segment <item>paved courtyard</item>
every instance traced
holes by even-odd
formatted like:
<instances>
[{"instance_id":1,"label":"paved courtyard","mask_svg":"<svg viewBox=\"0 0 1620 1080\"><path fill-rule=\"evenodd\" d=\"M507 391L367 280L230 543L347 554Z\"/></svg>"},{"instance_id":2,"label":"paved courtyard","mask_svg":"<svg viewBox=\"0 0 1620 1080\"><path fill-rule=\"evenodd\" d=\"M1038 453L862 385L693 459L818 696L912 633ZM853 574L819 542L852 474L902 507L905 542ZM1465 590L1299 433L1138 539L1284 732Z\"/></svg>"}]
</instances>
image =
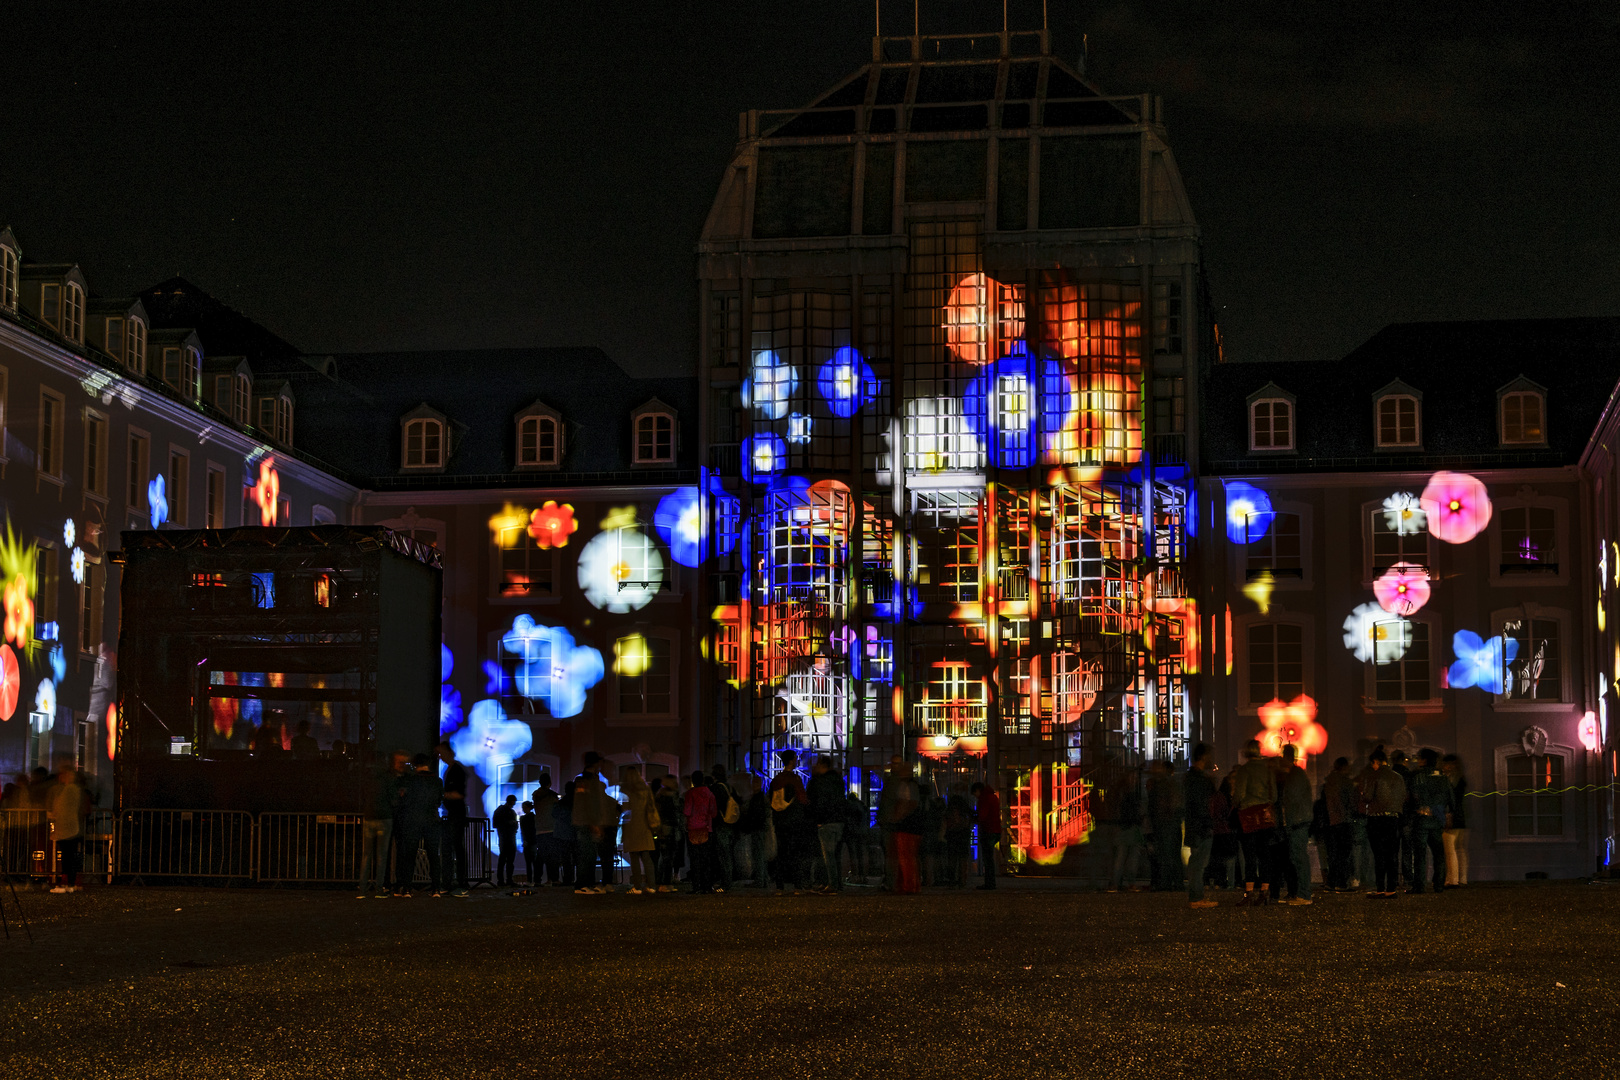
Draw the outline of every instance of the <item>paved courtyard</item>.
<instances>
[{"instance_id":1,"label":"paved courtyard","mask_svg":"<svg viewBox=\"0 0 1620 1080\"><path fill-rule=\"evenodd\" d=\"M518 898L481 890L470 899L355 900L349 892L104 887L69 896L20 894L35 935L29 946L5 897L12 938L0 944L1 1056L7 1077L823 1077L1592 1077L1616 1075L1620 1045L1620 886L1565 883L1489 886L1386 903L1333 895L1308 908L1188 910L1177 896L1080 894L1065 882L1012 883L997 893L933 891L909 900L864 890L839 897L581 897L559 890Z\"/></svg>"}]
</instances>

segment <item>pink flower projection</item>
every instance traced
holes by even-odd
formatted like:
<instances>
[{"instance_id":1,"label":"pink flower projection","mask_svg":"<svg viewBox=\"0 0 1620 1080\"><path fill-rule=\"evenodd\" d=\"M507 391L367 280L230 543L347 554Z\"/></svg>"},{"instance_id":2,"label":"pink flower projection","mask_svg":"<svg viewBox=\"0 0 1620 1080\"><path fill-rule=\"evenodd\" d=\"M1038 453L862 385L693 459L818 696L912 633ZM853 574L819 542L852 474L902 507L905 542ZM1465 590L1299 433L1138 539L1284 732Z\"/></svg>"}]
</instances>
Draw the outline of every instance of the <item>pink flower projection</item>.
<instances>
[{"instance_id":1,"label":"pink flower projection","mask_svg":"<svg viewBox=\"0 0 1620 1080\"><path fill-rule=\"evenodd\" d=\"M1263 754L1267 756L1281 756L1284 745L1294 745L1299 752L1299 761L1302 766L1306 755L1323 753L1328 746L1328 734L1325 728L1315 722L1317 708L1313 698L1301 694L1286 704L1277 699L1259 707L1259 717L1265 730L1258 736Z\"/></svg>"},{"instance_id":2,"label":"pink flower projection","mask_svg":"<svg viewBox=\"0 0 1620 1080\"><path fill-rule=\"evenodd\" d=\"M1412 563L1400 562L1393 565L1374 581L1373 590L1380 606L1387 612L1402 616L1410 615L1425 605L1430 597L1431 587L1427 569Z\"/></svg>"},{"instance_id":3,"label":"pink flower projection","mask_svg":"<svg viewBox=\"0 0 1620 1080\"><path fill-rule=\"evenodd\" d=\"M1421 495L1420 504L1426 515L1429 532L1445 543L1465 544L1483 531L1491 519L1492 509L1485 484L1471 475L1441 470L1434 474Z\"/></svg>"}]
</instances>

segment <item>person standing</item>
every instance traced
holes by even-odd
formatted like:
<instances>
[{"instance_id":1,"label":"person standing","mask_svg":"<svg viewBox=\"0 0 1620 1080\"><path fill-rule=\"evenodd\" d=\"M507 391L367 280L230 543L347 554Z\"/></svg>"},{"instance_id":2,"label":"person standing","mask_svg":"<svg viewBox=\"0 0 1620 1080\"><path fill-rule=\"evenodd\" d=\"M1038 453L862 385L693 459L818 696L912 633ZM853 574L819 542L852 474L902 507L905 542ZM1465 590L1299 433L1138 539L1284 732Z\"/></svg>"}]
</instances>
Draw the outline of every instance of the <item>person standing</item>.
<instances>
[{"instance_id":1,"label":"person standing","mask_svg":"<svg viewBox=\"0 0 1620 1080\"><path fill-rule=\"evenodd\" d=\"M969 790L975 801L975 816L978 833L979 856L982 881L977 888L988 891L997 889L997 852L1002 836L1001 801L998 793L991 783L975 783Z\"/></svg>"},{"instance_id":2,"label":"person standing","mask_svg":"<svg viewBox=\"0 0 1620 1080\"><path fill-rule=\"evenodd\" d=\"M561 876L553 879L553 884L575 885L577 880L577 833L572 824L576 783L571 780L565 783L563 790L552 807L553 836L551 848L552 856L556 859Z\"/></svg>"},{"instance_id":3,"label":"person standing","mask_svg":"<svg viewBox=\"0 0 1620 1080\"><path fill-rule=\"evenodd\" d=\"M1406 784L1388 765L1384 747L1378 746L1370 755L1367 769L1361 774L1359 796L1365 808L1367 833L1375 865L1375 888L1367 894L1369 898L1389 899L1397 896L1399 865L1401 818L1407 797Z\"/></svg>"},{"instance_id":4,"label":"person standing","mask_svg":"<svg viewBox=\"0 0 1620 1080\"><path fill-rule=\"evenodd\" d=\"M740 844L745 854L748 872L747 879L752 887L769 888L768 869L764 854L770 812L768 802L756 777L745 773L738 790L741 795L742 813L739 823Z\"/></svg>"},{"instance_id":5,"label":"person standing","mask_svg":"<svg viewBox=\"0 0 1620 1080\"><path fill-rule=\"evenodd\" d=\"M357 898L388 896L389 858L394 829L395 809L402 794L410 757L402 751L395 751L387 764L374 770L366 794L367 812L363 815L361 827L362 854L358 894Z\"/></svg>"},{"instance_id":6,"label":"person standing","mask_svg":"<svg viewBox=\"0 0 1620 1080\"><path fill-rule=\"evenodd\" d=\"M1413 832L1415 824L1415 807L1411 795L1412 771L1408 764L1408 757L1405 752L1397 749L1388 755L1389 769L1398 776L1407 789L1407 796L1400 816L1399 839L1399 870L1402 880L1409 886L1414 883L1414 847Z\"/></svg>"},{"instance_id":7,"label":"person standing","mask_svg":"<svg viewBox=\"0 0 1620 1080\"><path fill-rule=\"evenodd\" d=\"M405 776L395 815L395 831L398 838L394 896L408 898L414 879L418 849L426 847L432 897L441 897L441 823L439 811L443 793L442 783L433 770L433 758L423 752L412 759L412 768Z\"/></svg>"},{"instance_id":8,"label":"person standing","mask_svg":"<svg viewBox=\"0 0 1620 1080\"><path fill-rule=\"evenodd\" d=\"M869 863L869 846L871 842L871 822L868 807L857 791L851 791L844 797L844 827L841 838L840 849L848 857L851 873L856 883L864 886L867 882L867 870ZM838 862L842 866L842 856Z\"/></svg>"},{"instance_id":9,"label":"person standing","mask_svg":"<svg viewBox=\"0 0 1620 1080\"><path fill-rule=\"evenodd\" d=\"M1467 885L1468 865L1466 802L1468 788L1460 756L1448 753L1441 760L1442 771L1452 786L1452 806L1449 820L1442 834L1446 865L1445 887L1449 889Z\"/></svg>"},{"instance_id":10,"label":"person standing","mask_svg":"<svg viewBox=\"0 0 1620 1080\"><path fill-rule=\"evenodd\" d=\"M519 842L525 858L526 880L530 888L538 887L541 882L541 857L539 851L538 835L536 830L537 822L533 801L524 801L521 805L521 813L519 817Z\"/></svg>"},{"instance_id":11,"label":"person standing","mask_svg":"<svg viewBox=\"0 0 1620 1080\"><path fill-rule=\"evenodd\" d=\"M790 882L795 894L811 885L808 862L815 832L808 810L808 795L796 770L798 754L790 748L778 752L781 768L768 787L771 822L777 841L777 857L772 867L779 896Z\"/></svg>"},{"instance_id":12,"label":"person standing","mask_svg":"<svg viewBox=\"0 0 1620 1080\"><path fill-rule=\"evenodd\" d=\"M1290 744L1283 747L1278 800L1290 874L1291 896L1284 902L1292 906L1309 906L1312 902L1312 886L1309 856L1309 832L1313 816L1313 795L1309 777L1297 763L1298 748Z\"/></svg>"},{"instance_id":13,"label":"person standing","mask_svg":"<svg viewBox=\"0 0 1620 1080\"><path fill-rule=\"evenodd\" d=\"M1413 838L1414 854L1414 874L1409 892L1416 894L1424 893L1425 857L1432 868L1433 892L1444 892L1446 872L1442 834L1452 814L1453 784L1440 772L1438 751L1425 747L1419 751L1420 766L1412 773L1411 788L1414 816Z\"/></svg>"},{"instance_id":14,"label":"person standing","mask_svg":"<svg viewBox=\"0 0 1620 1080\"><path fill-rule=\"evenodd\" d=\"M586 751L582 757L583 771L576 779L572 812L572 822L576 839L576 894L598 894L611 892L611 876L598 885L596 874L600 851L608 842L609 803L614 801L607 795L600 771L600 755L593 751ZM611 814L616 820L619 809L615 805Z\"/></svg>"},{"instance_id":15,"label":"person standing","mask_svg":"<svg viewBox=\"0 0 1620 1080\"><path fill-rule=\"evenodd\" d=\"M707 786L704 774L699 770L691 773L691 785L684 798L683 813L685 819L690 863L689 879L692 893L724 892L725 888L716 882L717 870L712 828L717 812L714 796Z\"/></svg>"},{"instance_id":16,"label":"person standing","mask_svg":"<svg viewBox=\"0 0 1620 1080\"><path fill-rule=\"evenodd\" d=\"M1328 838L1328 867L1325 876L1325 887L1330 891L1342 891L1348 889L1351 878L1352 824L1351 815L1354 809L1355 793L1350 779L1348 758L1338 757L1323 785L1323 796L1327 818Z\"/></svg>"},{"instance_id":17,"label":"person standing","mask_svg":"<svg viewBox=\"0 0 1620 1080\"><path fill-rule=\"evenodd\" d=\"M1183 780L1183 801L1185 817L1185 840L1190 852L1186 870L1189 908L1204 909L1217 906L1217 901L1205 899L1204 890L1205 872L1213 846L1214 834L1214 806L1218 791L1209 772L1213 754L1207 744L1198 742L1193 749L1191 763Z\"/></svg>"},{"instance_id":18,"label":"person standing","mask_svg":"<svg viewBox=\"0 0 1620 1080\"><path fill-rule=\"evenodd\" d=\"M89 798L70 761L64 760L59 767L56 782L47 791L45 806L55 846L57 873L57 883L50 891L54 893L70 893L80 891L79 879L82 870L84 821L89 809Z\"/></svg>"},{"instance_id":19,"label":"person standing","mask_svg":"<svg viewBox=\"0 0 1620 1080\"><path fill-rule=\"evenodd\" d=\"M888 834L887 862L892 866L893 890L901 894L914 894L920 892L918 850L922 826L917 786L901 755L893 755L882 793L886 798L883 812L887 819L883 822Z\"/></svg>"},{"instance_id":20,"label":"person standing","mask_svg":"<svg viewBox=\"0 0 1620 1080\"><path fill-rule=\"evenodd\" d=\"M1250 740L1244 750L1245 761L1232 774L1232 797L1239 819L1240 841L1244 862L1244 892L1239 905L1263 905L1270 900L1269 849L1274 840L1277 822L1275 808L1277 797L1275 773L1269 763L1263 760L1259 740Z\"/></svg>"},{"instance_id":21,"label":"person standing","mask_svg":"<svg viewBox=\"0 0 1620 1080\"><path fill-rule=\"evenodd\" d=\"M840 843L845 826L844 819L846 811L843 782L830 757L822 756L814 762L807 792L809 817L815 829L817 841L817 862L824 868L826 883L822 886L814 886L814 871L810 872L812 890L823 892L843 891L843 879L839 858Z\"/></svg>"},{"instance_id":22,"label":"person standing","mask_svg":"<svg viewBox=\"0 0 1620 1080\"><path fill-rule=\"evenodd\" d=\"M636 766L627 764L620 767L620 789L626 797L623 813L622 837L630 876L629 894L636 895L653 892L656 887L656 871L653 865L653 855L656 845L656 834L661 824L659 812L654 802L652 792Z\"/></svg>"},{"instance_id":23,"label":"person standing","mask_svg":"<svg viewBox=\"0 0 1620 1080\"><path fill-rule=\"evenodd\" d=\"M681 863L682 835L682 816L678 784L674 776L666 775L659 779L654 796L654 803L659 817L659 826L655 831L655 886L658 893L674 892L674 873Z\"/></svg>"},{"instance_id":24,"label":"person standing","mask_svg":"<svg viewBox=\"0 0 1620 1080\"><path fill-rule=\"evenodd\" d=\"M508 793L503 804L494 811L491 822L497 838L498 852L496 874L496 887L512 887L514 883L516 854L518 843L519 821L515 806L518 796Z\"/></svg>"},{"instance_id":25,"label":"person standing","mask_svg":"<svg viewBox=\"0 0 1620 1080\"><path fill-rule=\"evenodd\" d=\"M561 881L560 873L563 862L557 841L554 810L560 796L552 789L552 777L548 772L541 774L537 787L532 796L534 807L534 831L537 861L529 862L526 856L532 886L541 884L539 872L543 868L547 884L556 885Z\"/></svg>"},{"instance_id":26,"label":"person standing","mask_svg":"<svg viewBox=\"0 0 1620 1080\"><path fill-rule=\"evenodd\" d=\"M1173 767L1168 760L1158 759L1153 762L1148 783L1148 808L1154 836L1153 846L1151 887L1155 891L1179 891L1182 887L1183 868L1181 859L1183 814L1182 792L1173 775Z\"/></svg>"},{"instance_id":27,"label":"person standing","mask_svg":"<svg viewBox=\"0 0 1620 1080\"><path fill-rule=\"evenodd\" d=\"M446 766L442 777L444 814L441 825L441 860L446 888L451 890L453 896L462 897L469 895L466 837L468 821L467 797L467 773L465 767L456 759L452 748L448 742L441 742L437 749L439 758Z\"/></svg>"},{"instance_id":28,"label":"person standing","mask_svg":"<svg viewBox=\"0 0 1620 1080\"><path fill-rule=\"evenodd\" d=\"M715 798L717 811L712 830L715 849L718 884L723 888L731 889L736 873L736 847L738 836L738 823L741 817L741 803L730 786L727 769L717 762L710 771L709 789Z\"/></svg>"}]
</instances>

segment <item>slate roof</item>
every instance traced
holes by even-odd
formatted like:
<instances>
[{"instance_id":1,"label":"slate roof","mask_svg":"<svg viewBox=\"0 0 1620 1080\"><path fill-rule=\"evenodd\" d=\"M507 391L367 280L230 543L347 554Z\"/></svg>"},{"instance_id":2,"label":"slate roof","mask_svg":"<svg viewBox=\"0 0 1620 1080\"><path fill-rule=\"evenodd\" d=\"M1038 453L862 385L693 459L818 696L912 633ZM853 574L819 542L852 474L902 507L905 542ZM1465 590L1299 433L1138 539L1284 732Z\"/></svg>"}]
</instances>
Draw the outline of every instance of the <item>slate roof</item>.
<instances>
[{"instance_id":1,"label":"slate roof","mask_svg":"<svg viewBox=\"0 0 1620 1080\"><path fill-rule=\"evenodd\" d=\"M1450 466L1571 465L1579 459L1620 376L1620 317L1403 323L1388 326L1340 360L1220 364L1206 368L1201 378L1201 472L1214 475L1436 468ZM1497 391L1521 376L1546 388L1548 446L1544 449L1500 447L1498 440ZM1397 378L1422 394L1422 450L1380 451L1375 446L1373 395ZM1296 397L1295 454L1250 453L1247 399L1270 382Z\"/></svg>"},{"instance_id":2,"label":"slate roof","mask_svg":"<svg viewBox=\"0 0 1620 1080\"><path fill-rule=\"evenodd\" d=\"M225 354L246 356L253 371L280 372L303 351L251 319L211 296L183 277L173 277L141 292L139 296L147 311L152 329L195 328L206 354Z\"/></svg>"}]
</instances>

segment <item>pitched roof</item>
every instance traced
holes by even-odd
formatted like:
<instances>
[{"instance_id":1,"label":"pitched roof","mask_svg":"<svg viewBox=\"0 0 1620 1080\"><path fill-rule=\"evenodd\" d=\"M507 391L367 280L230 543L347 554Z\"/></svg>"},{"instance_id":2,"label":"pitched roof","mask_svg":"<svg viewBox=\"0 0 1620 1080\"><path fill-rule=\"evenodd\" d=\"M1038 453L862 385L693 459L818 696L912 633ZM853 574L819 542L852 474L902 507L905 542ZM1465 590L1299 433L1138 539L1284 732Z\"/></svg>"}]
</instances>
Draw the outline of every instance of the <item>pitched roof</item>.
<instances>
[{"instance_id":1,"label":"pitched roof","mask_svg":"<svg viewBox=\"0 0 1620 1080\"><path fill-rule=\"evenodd\" d=\"M1577 462L1620 375L1620 317L1404 323L1387 326L1341 360L1222 364L1206 368L1201 380L1201 469L1209 475L1311 471L1349 471L1453 466L1566 465ZM1548 446L1544 449L1503 447L1498 444L1497 393L1521 376L1546 388ZM1422 449L1379 452L1373 426L1373 395L1397 379L1423 394ZM1246 399L1269 382L1296 396L1295 454L1249 453Z\"/></svg>"},{"instance_id":2,"label":"pitched roof","mask_svg":"<svg viewBox=\"0 0 1620 1080\"><path fill-rule=\"evenodd\" d=\"M246 356L253 370L282 370L288 361L298 357L302 350L253 320L226 305L183 277L172 277L141 292L140 296L154 328L192 328L196 330L205 352Z\"/></svg>"}]
</instances>

